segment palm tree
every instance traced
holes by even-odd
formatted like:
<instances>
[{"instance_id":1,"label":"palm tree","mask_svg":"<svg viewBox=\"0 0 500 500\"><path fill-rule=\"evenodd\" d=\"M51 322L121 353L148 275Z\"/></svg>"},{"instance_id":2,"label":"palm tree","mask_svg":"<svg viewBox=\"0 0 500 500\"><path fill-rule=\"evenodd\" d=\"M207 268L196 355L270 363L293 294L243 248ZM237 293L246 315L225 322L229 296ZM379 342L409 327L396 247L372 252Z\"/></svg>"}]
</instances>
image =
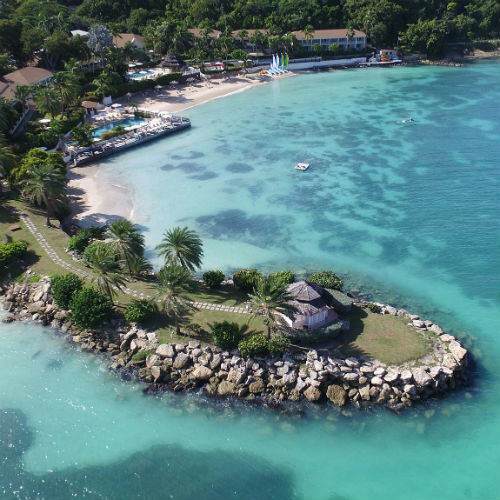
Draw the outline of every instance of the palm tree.
<instances>
[{"instance_id":1,"label":"palm tree","mask_svg":"<svg viewBox=\"0 0 500 500\"><path fill-rule=\"evenodd\" d=\"M50 226L50 215L52 210L65 199L65 176L61 171L53 165L45 163L36 164L28 173L28 177L22 182L22 191L23 195L29 198L31 202L39 206L44 205L47 211L46 222L47 226Z\"/></svg>"},{"instance_id":2,"label":"palm tree","mask_svg":"<svg viewBox=\"0 0 500 500\"><path fill-rule=\"evenodd\" d=\"M26 108L27 102L27 101L31 94L31 89L29 86L25 85L17 85L15 88L15 99L21 104L23 112L23 114Z\"/></svg>"},{"instance_id":3,"label":"palm tree","mask_svg":"<svg viewBox=\"0 0 500 500\"><path fill-rule=\"evenodd\" d=\"M130 273L136 277L140 277L146 274L151 272L153 268L150 262L142 255L133 257L130 261L129 264Z\"/></svg>"},{"instance_id":4,"label":"palm tree","mask_svg":"<svg viewBox=\"0 0 500 500\"><path fill-rule=\"evenodd\" d=\"M116 293L116 289L121 290L126 280L121 274L120 262L117 260L115 252L111 245L101 242L94 242L85 249L84 256L84 260L91 268L94 273L92 281L96 283L97 288L103 293L107 294L113 304L113 298Z\"/></svg>"},{"instance_id":5,"label":"palm tree","mask_svg":"<svg viewBox=\"0 0 500 500\"><path fill-rule=\"evenodd\" d=\"M303 34L306 41L307 46L308 45L310 40L313 39L313 34L312 34L314 30L312 26L311 25L307 25L302 31Z\"/></svg>"},{"instance_id":6,"label":"palm tree","mask_svg":"<svg viewBox=\"0 0 500 500\"><path fill-rule=\"evenodd\" d=\"M157 246L158 254L165 257L165 262L171 264L175 263L179 264L183 267L193 271L201 266L201 260L203 256L202 244L201 240L195 231L191 230L187 227L176 227L172 229L165 231L163 238L162 243Z\"/></svg>"},{"instance_id":7,"label":"palm tree","mask_svg":"<svg viewBox=\"0 0 500 500\"><path fill-rule=\"evenodd\" d=\"M79 91L79 87L76 81L75 77L68 73L63 72L59 72L54 75L53 80L54 87L58 94L61 106L61 113L64 113L65 106L69 105L75 100L78 95Z\"/></svg>"},{"instance_id":8,"label":"palm tree","mask_svg":"<svg viewBox=\"0 0 500 500\"><path fill-rule=\"evenodd\" d=\"M12 152L6 141L4 136L0 132L0 176L5 178L10 170L15 166L16 160L16 156Z\"/></svg>"},{"instance_id":9,"label":"palm tree","mask_svg":"<svg viewBox=\"0 0 500 500\"><path fill-rule=\"evenodd\" d=\"M35 98L35 102L40 112L44 114L49 113L53 119L57 114L61 106L60 97L57 91L50 87L43 87L36 91Z\"/></svg>"},{"instance_id":10,"label":"palm tree","mask_svg":"<svg viewBox=\"0 0 500 500\"><path fill-rule=\"evenodd\" d=\"M93 141L92 128L89 124L79 127L75 127L72 131L72 139L81 147L91 147L92 157L95 154L93 146Z\"/></svg>"},{"instance_id":11,"label":"palm tree","mask_svg":"<svg viewBox=\"0 0 500 500\"><path fill-rule=\"evenodd\" d=\"M138 226L127 220L123 219L119 219L110 224L108 228L108 235L111 240L111 245L119 259L123 260L126 263L129 273L132 274L131 264L134 259L138 257L142 257L144 252L144 236L140 234L140 230Z\"/></svg>"},{"instance_id":12,"label":"palm tree","mask_svg":"<svg viewBox=\"0 0 500 500\"><path fill-rule=\"evenodd\" d=\"M189 304L188 299L184 295L190 284L192 277L190 271L186 268L178 264L172 263L161 269L158 275L158 281L157 285L158 295L158 299L164 312L174 320L177 335L180 335L180 320L185 313L189 310Z\"/></svg>"},{"instance_id":13,"label":"palm tree","mask_svg":"<svg viewBox=\"0 0 500 500\"><path fill-rule=\"evenodd\" d=\"M270 276L260 277L255 287L253 294L249 294L250 302L254 317L263 316L263 320L267 327L267 337L271 338L271 330L275 330L275 325L276 319L283 324L284 320L279 313L291 316L297 312L297 308L290 302L294 299L289 295L285 284L278 282Z\"/></svg>"}]
</instances>

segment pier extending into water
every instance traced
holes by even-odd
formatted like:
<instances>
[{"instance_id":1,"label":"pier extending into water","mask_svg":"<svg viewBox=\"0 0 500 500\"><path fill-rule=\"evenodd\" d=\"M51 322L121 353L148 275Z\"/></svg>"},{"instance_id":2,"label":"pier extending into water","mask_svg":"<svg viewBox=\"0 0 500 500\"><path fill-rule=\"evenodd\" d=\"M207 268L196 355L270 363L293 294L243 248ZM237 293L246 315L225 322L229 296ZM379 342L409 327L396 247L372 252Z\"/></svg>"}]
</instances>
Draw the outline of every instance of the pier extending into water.
<instances>
[{"instance_id":1,"label":"pier extending into water","mask_svg":"<svg viewBox=\"0 0 500 500\"><path fill-rule=\"evenodd\" d=\"M168 116L169 117L159 116L151 120L145 126L136 128L124 134L88 147L76 149L72 151L69 161L74 167L89 163L128 149L154 140L159 138L191 127L191 123L189 119L184 117Z\"/></svg>"}]
</instances>

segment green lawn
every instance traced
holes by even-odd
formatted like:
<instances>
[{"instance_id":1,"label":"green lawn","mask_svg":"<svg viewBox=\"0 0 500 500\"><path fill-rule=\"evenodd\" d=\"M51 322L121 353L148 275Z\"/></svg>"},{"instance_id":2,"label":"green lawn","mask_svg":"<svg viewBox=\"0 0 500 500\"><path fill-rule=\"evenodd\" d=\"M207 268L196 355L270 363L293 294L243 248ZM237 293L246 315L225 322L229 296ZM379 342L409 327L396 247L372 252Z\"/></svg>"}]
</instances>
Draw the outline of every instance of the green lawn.
<instances>
[{"instance_id":1,"label":"green lawn","mask_svg":"<svg viewBox=\"0 0 500 500\"><path fill-rule=\"evenodd\" d=\"M376 314L358 307L354 306L350 321L351 329L340 337L337 347L343 354L353 356L365 356L382 361L387 364L399 364L403 362L420 358L430 352L431 343L415 332L414 328L408 325L408 319L389 315Z\"/></svg>"},{"instance_id":2,"label":"green lawn","mask_svg":"<svg viewBox=\"0 0 500 500\"><path fill-rule=\"evenodd\" d=\"M413 328L407 325L408 319L387 315L375 314L354 306L351 318L351 329L334 342L317 347L337 347L344 355L365 356L390 364L397 364L422 357L430 351L430 342L415 332ZM158 314L147 327L157 329L161 342L184 342L190 339L196 339L205 344L211 344L210 324L225 320L237 323L247 334L267 332L261 317L252 319L250 315L200 309L191 311L182 322L183 337L172 335L173 325L163 316ZM0 207L0 231L1 241L24 240L29 244L29 253L25 261L38 275L50 275L68 272L52 261L21 221L4 207ZM62 230L46 227L44 213L19 201L11 200L7 202L27 213L60 257L73 265L88 270L65 253L68 237ZM247 295L231 287L209 288L202 283L194 282L188 294L189 298L194 301L225 304L235 306L242 306L247 299ZM155 295L154 282L135 280L127 283L128 287L151 296ZM0 279L19 279L23 273L22 267L13 263L8 269L1 270ZM116 301L121 309L133 299L127 295L119 293ZM22 229L12 232L7 228L12 224L19 224Z\"/></svg>"},{"instance_id":3,"label":"green lawn","mask_svg":"<svg viewBox=\"0 0 500 500\"><path fill-rule=\"evenodd\" d=\"M211 289L204 284L196 281L192 285L191 289L187 293L191 300L199 302L216 303L234 306L243 306L247 300L247 294L231 286L221 286L215 289Z\"/></svg>"},{"instance_id":4,"label":"green lawn","mask_svg":"<svg viewBox=\"0 0 500 500\"><path fill-rule=\"evenodd\" d=\"M218 311L200 310L196 309L189 313L181 323L181 330L183 335L179 337L173 332L175 328L173 323L163 316L159 314L146 326L157 331L157 335L161 342L185 342L192 339L198 340L204 345L213 345L212 339L210 333L210 325L216 322L221 322L225 320L239 325L243 334L248 335L256 333L266 333L266 328L261 318L253 318L249 315Z\"/></svg>"},{"instance_id":5,"label":"green lawn","mask_svg":"<svg viewBox=\"0 0 500 500\"><path fill-rule=\"evenodd\" d=\"M31 233L24 225L19 218L6 209L4 206L0 206L0 240L3 244L9 241L26 241L28 244L28 254L23 261L28 265L39 275L50 275L61 271L61 268L52 261L47 255ZM9 279L9 274L11 279L17 279L22 275L24 271L23 267L16 263L13 263L5 269L0 269L0 280ZM8 226L18 224L22 228L15 231L9 231Z\"/></svg>"}]
</instances>

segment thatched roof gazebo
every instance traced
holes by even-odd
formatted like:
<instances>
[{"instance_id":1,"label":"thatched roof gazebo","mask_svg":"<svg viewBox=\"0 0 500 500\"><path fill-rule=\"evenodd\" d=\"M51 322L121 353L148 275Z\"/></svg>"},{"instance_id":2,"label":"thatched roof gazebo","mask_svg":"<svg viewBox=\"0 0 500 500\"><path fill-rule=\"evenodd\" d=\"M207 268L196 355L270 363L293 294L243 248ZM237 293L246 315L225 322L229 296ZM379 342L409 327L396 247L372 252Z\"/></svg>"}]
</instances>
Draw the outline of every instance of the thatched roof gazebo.
<instances>
[{"instance_id":1,"label":"thatched roof gazebo","mask_svg":"<svg viewBox=\"0 0 500 500\"><path fill-rule=\"evenodd\" d=\"M86 115L90 115L97 110L103 108L103 105L97 102L91 101L83 101L82 100L81 105L86 111Z\"/></svg>"},{"instance_id":2,"label":"thatched roof gazebo","mask_svg":"<svg viewBox=\"0 0 500 500\"><path fill-rule=\"evenodd\" d=\"M336 318L337 316L329 305L331 303L329 295L327 291L318 285L304 280L290 284L288 288L288 293L292 298L291 304L295 306L298 312L295 314L290 326L295 329L304 329L317 328L322 326Z\"/></svg>"},{"instance_id":3,"label":"thatched roof gazebo","mask_svg":"<svg viewBox=\"0 0 500 500\"><path fill-rule=\"evenodd\" d=\"M178 70L185 66L185 62L175 54L169 54L165 59L162 64L162 67L172 69L170 70L174 71Z\"/></svg>"}]
</instances>

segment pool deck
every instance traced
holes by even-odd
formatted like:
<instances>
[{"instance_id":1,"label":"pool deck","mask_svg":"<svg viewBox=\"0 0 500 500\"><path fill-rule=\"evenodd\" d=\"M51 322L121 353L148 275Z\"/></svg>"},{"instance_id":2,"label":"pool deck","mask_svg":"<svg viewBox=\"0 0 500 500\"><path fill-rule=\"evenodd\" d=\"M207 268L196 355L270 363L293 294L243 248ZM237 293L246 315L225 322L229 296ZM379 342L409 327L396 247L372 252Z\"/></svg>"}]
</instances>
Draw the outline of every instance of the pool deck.
<instances>
[{"instance_id":1,"label":"pool deck","mask_svg":"<svg viewBox=\"0 0 500 500\"><path fill-rule=\"evenodd\" d=\"M69 162L75 167L97 161L108 156L151 141L159 138L191 127L191 123L189 119L183 118L172 117L169 119L162 120L159 125L155 126L148 125L114 138L101 142L97 145L79 149L72 154Z\"/></svg>"}]
</instances>

